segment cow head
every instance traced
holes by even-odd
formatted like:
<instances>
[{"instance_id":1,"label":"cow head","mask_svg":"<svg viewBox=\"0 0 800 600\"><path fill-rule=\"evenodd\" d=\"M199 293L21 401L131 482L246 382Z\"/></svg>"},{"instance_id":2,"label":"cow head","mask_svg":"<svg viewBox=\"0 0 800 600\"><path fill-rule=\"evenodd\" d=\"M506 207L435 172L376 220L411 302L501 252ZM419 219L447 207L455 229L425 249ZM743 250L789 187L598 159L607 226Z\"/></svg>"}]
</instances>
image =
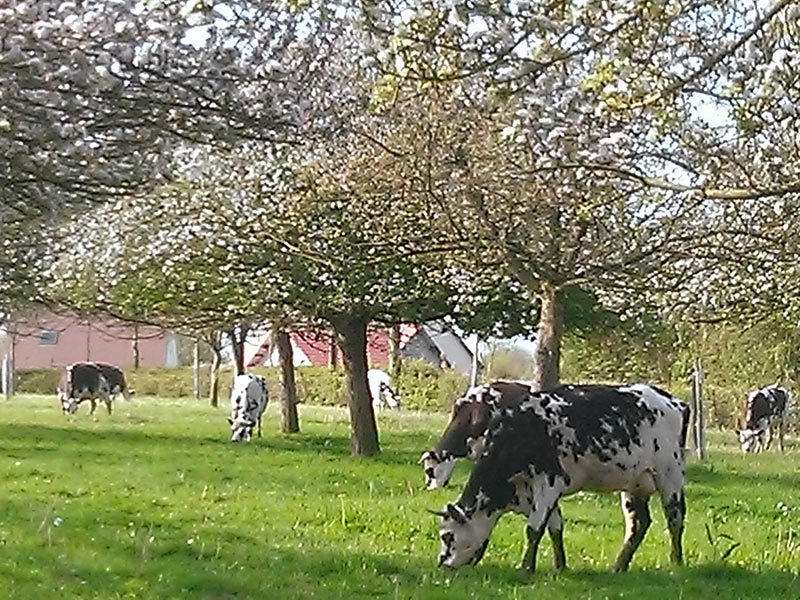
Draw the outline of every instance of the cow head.
<instances>
[{"instance_id":1,"label":"cow head","mask_svg":"<svg viewBox=\"0 0 800 600\"><path fill-rule=\"evenodd\" d=\"M230 418L227 419L231 427L231 442L249 442L251 439L253 429L255 426L255 421L241 420L234 421Z\"/></svg>"},{"instance_id":2,"label":"cow head","mask_svg":"<svg viewBox=\"0 0 800 600\"><path fill-rule=\"evenodd\" d=\"M755 452L759 450L762 444L764 432L763 430L749 429L737 430L740 446L743 452L747 453L751 452Z\"/></svg>"},{"instance_id":3,"label":"cow head","mask_svg":"<svg viewBox=\"0 0 800 600\"><path fill-rule=\"evenodd\" d=\"M448 483L455 466L455 458L446 451L437 452L436 449L423 453L419 461L423 467L427 489L433 489L445 487Z\"/></svg>"},{"instance_id":4,"label":"cow head","mask_svg":"<svg viewBox=\"0 0 800 600\"><path fill-rule=\"evenodd\" d=\"M497 519L489 516L482 510L466 509L457 504L447 504L444 510L431 512L441 517L439 534L441 541L441 548L437 564L441 567L457 568L467 564L475 565L481 560L488 544L489 535Z\"/></svg>"},{"instance_id":5,"label":"cow head","mask_svg":"<svg viewBox=\"0 0 800 600\"><path fill-rule=\"evenodd\" d=\"M77 411L78 405L78 401L74 398L70 398L66 392L59 390L58 392L58 396L61 406L63 414L68 415L73 414Z\"/></svg>"}]
</instances>

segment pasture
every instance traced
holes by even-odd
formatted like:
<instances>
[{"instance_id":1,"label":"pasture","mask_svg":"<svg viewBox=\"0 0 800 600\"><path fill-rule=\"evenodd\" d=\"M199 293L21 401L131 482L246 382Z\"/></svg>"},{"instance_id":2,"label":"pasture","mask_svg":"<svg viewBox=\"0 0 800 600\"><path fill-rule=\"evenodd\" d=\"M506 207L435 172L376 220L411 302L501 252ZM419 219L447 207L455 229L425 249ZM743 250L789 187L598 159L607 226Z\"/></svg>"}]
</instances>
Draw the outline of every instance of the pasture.
<instances>
[{"instance_id":1,"label":"pasture","mask_svg":"<svg viewBox=\"0 0 800 600\"><path fill-rule=\"evenodd\" d=\"M732 433L711 433L710 461L690 463L687 492L688 515L684 543L687 565L675 570L668 562L668 538L659 501L650 500L654 521L627 574L609 571L624 534L618 495L579 494L563 501L568 572L552 572L549 538L542 541L538 573L531 578L516 569L523 550L523 518L505 515L493 535L485 557L479 566L452 572L437 569L437 519L425 511L457 498L472 465L460 464L448 489L426 492L417 459L439 437L447 415L405 411L379 414L383 454L374 460L349 457L347 412L341 408L301 406L301 434L286 436L277 433L278 404L273 401L265 415L265 437L246 446L228 443L227 411L189 400L138 398L129 403L116 403L112 417L100 410L90 418L84 405L74 417L63 417L53 397L21 396L0 404L0 503L0 578L6 598L194 598L212 600L240 598L503 598L590 599L623 598L745 598L796 599L800 597L800 446L791 438L787 454L741 455Z\"/></svg>"}]
</instances>

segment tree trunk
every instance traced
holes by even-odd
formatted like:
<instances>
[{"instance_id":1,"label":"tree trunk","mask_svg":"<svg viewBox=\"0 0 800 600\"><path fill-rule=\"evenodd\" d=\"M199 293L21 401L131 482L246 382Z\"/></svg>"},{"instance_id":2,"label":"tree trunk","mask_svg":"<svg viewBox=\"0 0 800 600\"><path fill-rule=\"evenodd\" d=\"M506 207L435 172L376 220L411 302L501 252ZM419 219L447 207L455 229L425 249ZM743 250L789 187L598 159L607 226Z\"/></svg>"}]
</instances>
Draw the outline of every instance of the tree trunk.
<instances>
[{"instance_id":1,"label":"tree trunk","mask_svg":"<svg viewBox=\"0 0 800 600\"><path fill-rule=\"evenodd\" d=\"M351 432L351 454L355 456L375 455L380 451L377 428L367 382L367 318L352 316L338 316L331 319L339 346L341 350L349 387L349 401Z\"/></svg>"},{"instance_id":2,"label":"tree trunk","mask_svg":"<svg viewBox=\"0 0 800 600\"><path fill-rule=\"evenodd\" d=\"M388 355L389 369L390 374L393 380L396 380L399 376L401 372L400 339L400 329L399 325L393 325L389 331L389 351Z\"/></svg>"},{"instance_id":3,"label":"tree trunk","mask_svg":"<svg viewBox=\"0 0 800 600\"><path fill-rule=\"evenodd\" d=\"M139 339L139 335L138 324L134 324L133 327L132 352L133 352L133 369L138 370L140 366L140 356Z\"/></svg>"},{"instance_id":4,"label":"tree trunk","mask_svg":"<svg viewBox=\"0 0 800 600\"><path fill-rule=\"evenodd\" d=\"M338 358L338 348L335 334L331 339L329 349L329 366L330 370L336 370L337 366Z\"/></svg>"},{"instance_id":5,"label":"tree trunk","mask_svg":"<svg viewBox=\"0 0 800 600\"><path fill-rule=\"evenodd\" d=\"M299 424L297 408L297 398L294 367L293 362L293 351L289 335L286 331L280 330L274 332L276 345L278 349L280 365L281 395L281 410L280 431L284 433L294 433L299 432Z\"/></svg>"},{"instance_id":6,"label":"tree trunk","mask_svg":"<svg viewBox=\"0 0 800 600\"><path fill-rule=\"evenodd\" d=\"M237 376L245 374L244 355L244 343L246 335L246 329L241 325L233 328L230 333L232 344L234 367L234 375Z\"/></svg>"},{"instance_id":7,"label":"tree trunk","mask_svg":"<svg viewBox=\"0 0 800 600\"><path fill-rule=\"evenodd\" d=\"M560 350L564 324L564 292L552 284L544 283L540 293L541 305L541 311L537 335L537 347L534 357L534 369L533 384L535 388L541 390L553 388L559 384L560 376Z\"/></svg>"},{"instance_id":8,"label":"tree trunk","mask_svg":"<svg viewBox=\"0 0 800 600\"><path fill-rule=\"evenodd\" d=\"M213 344L211 345L213 356L210 375L210 387L209 394L211 406L216 408L218 404L219 378L219 374L221 362L221 352L218 344Z\"/></svg>"}]
</instances>

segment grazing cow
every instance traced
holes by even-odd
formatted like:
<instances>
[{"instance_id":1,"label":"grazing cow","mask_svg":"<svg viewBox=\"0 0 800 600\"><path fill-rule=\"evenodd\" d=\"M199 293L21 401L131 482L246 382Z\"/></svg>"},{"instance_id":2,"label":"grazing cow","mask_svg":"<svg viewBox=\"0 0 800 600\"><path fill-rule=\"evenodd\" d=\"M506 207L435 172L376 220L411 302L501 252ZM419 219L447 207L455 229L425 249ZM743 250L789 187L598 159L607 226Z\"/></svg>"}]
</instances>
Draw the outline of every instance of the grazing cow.
<instances>
[{"instance_id":1,"label":"grazing cow","mask_svg":"<svg viewBox=\"0 0 800 600\"><path fill-rule=\"evenodd\" d=\"M367 371L368 386L374 409L380 409L387 405L390 408L398 408L400 405L399 397L391 386L391 378L389 374L379 369L371 369Z\"/></svg>"},{"instance_id":2,"label":"grazing cow","mask_svg":"<svg viewBox=\"0 0 800 600\"><path fill-rule=\"evenodd\" d=\"M113 397L120 395L126 401L130 401L131 397L135 392L128 388L126 379L123 371L119 367L104 363L94 363L100 370L108 384L109 394Z\"/></svg>"},{"instance_id":3,"label":"grazing cow","mask_svg":"<svg viewBox=\"0 0 800 600\"><path fill-rule=\"evenodd\" d=\"M539 543L546 526L554 540L557 568L565 563L558 506L560 498L580 490L621 491L621 502L626 524L625 540L615 563L615 570L626 570L651 521L648 506L649 496L657 490L660 494L671 538L671 558L674 563L682 563L682 537L685 503L683 489L685 473L684 449L689 410L685 403L652 386L638 384L616 387L595 385L566 386L543 392L533 392L520 405L505 410L492 420L486 439L486 449L479 459L459 500L439 511L441 546L439 565L453 568L478 562L485 551L491 531L502 514L511 511L527 515L528 546L523 561L523 567L533 572Z\"/></svg>"},{"instance_id":4,"label":"grazing cow","mask_svg":"<svg viewBox=\"0 0 800 600\"><path fill-rule=\"evenodd\" d=\"M777 424L780 452L784 452L784 424L788 415L789 405L791 398L790 394L786 389L775 384L764 388L751 391L747 397L744 428L738 432L740 445L743 452L758 452L769 448L773 437L772 428ZM766 444L764 440L766 434Z\"/></svg>"},{"instance_id":5,"label":"grazing cow","mask_svg":"<svg viewBox=\"0 0 800 600\"><path fill-rule=\"evenodd\" d=\"M258 437L261 437L261 419L268 402L268 391L264 377L252 374L237 375L234 380L231 395L231 415L228 421L231 427L231 441L235 442L242 441L250 441L254 426L258 424Z\"/></svg>"},{"instance_id":6,"label":"grazing cow","mask_svg":"<svg viewBox=\"0 0 800 600\"><path fill-rule=\"evenodd\" d=\"M452 474L457 459L467 457L476 461L482 452L485 435L491 419L505 409L517 406L528 397L533 390L527 383L499 381L477 386L467 391L465 395L455 401L450 421L435 448L424 453L419 461L423 466L427 488L432 489L446 486Z\"/></svg>"},{"instance_id":7,"label":"grazing cow","mask_svg":"<svg viewBox=\"0 0 800 600\"><path fill-rule=\"evenodd\" d=\"M80 403L87 399L91 404L90 415L95 412L97 400L103 401L110 415L112 411L112 399L116 394L121 394L125 400L129 400L132 392L128 390L124 374L119 368L108 364L89 362L78 362L66 367L61 376L58 386L58 395L64 414L72 414L76 412Z\"/></svg>"}]
</instances>

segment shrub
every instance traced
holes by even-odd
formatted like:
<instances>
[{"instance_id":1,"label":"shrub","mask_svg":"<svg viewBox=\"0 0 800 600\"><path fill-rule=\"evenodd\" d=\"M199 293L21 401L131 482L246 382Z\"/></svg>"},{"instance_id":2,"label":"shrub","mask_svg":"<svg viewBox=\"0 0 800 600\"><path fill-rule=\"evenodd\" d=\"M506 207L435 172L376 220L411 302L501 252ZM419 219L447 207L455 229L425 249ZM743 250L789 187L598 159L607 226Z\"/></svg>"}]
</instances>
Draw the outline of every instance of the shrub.
<instances>
[{"instance_id":1,"label":"shrub","mask_svg":"<svg viewBox=\"0 0 800 600\"><path fill-rule=\"evenodd\" d=\"M467 389L468 381L466 377L448 371L442 372L420 360L404 362L404 372L395 383L405 408L423 410L449 410L453 401ZM190 398L193 394L193 371L191 367L166 368L161 366L126 370L128 385L137 395L176 398ZM332 371L326 367L300 367L295 370L299 402L318 405L347 405L347 388L346 375L342 369ZM43 369L18 369L17 374L17 391L22 393L43 394L55 394L62 369L58 368ZM265 377L272 396L272 401L277 401L280 387L278 367L259 367L249 371ZM220 404L225 405L232 383L233 375L231 368L220 369ZM210 367L204 364L201 368L200 388L201 398L207 398L209 393Z\"/></svg>"},{"instance_id":2,"label":"shrub","mask_svg":"<svg viewBox=\"0 0 800 600\"><path fill-rule=\"evenodd\" d=\"M469 378L449 370L442 371L422 360L408 360L403 363L402 373L395 382L396 387L404 406L410 409L425 410L449 411L454 401L465 393L469 386Z\"/></svg>"}]
</instances>

